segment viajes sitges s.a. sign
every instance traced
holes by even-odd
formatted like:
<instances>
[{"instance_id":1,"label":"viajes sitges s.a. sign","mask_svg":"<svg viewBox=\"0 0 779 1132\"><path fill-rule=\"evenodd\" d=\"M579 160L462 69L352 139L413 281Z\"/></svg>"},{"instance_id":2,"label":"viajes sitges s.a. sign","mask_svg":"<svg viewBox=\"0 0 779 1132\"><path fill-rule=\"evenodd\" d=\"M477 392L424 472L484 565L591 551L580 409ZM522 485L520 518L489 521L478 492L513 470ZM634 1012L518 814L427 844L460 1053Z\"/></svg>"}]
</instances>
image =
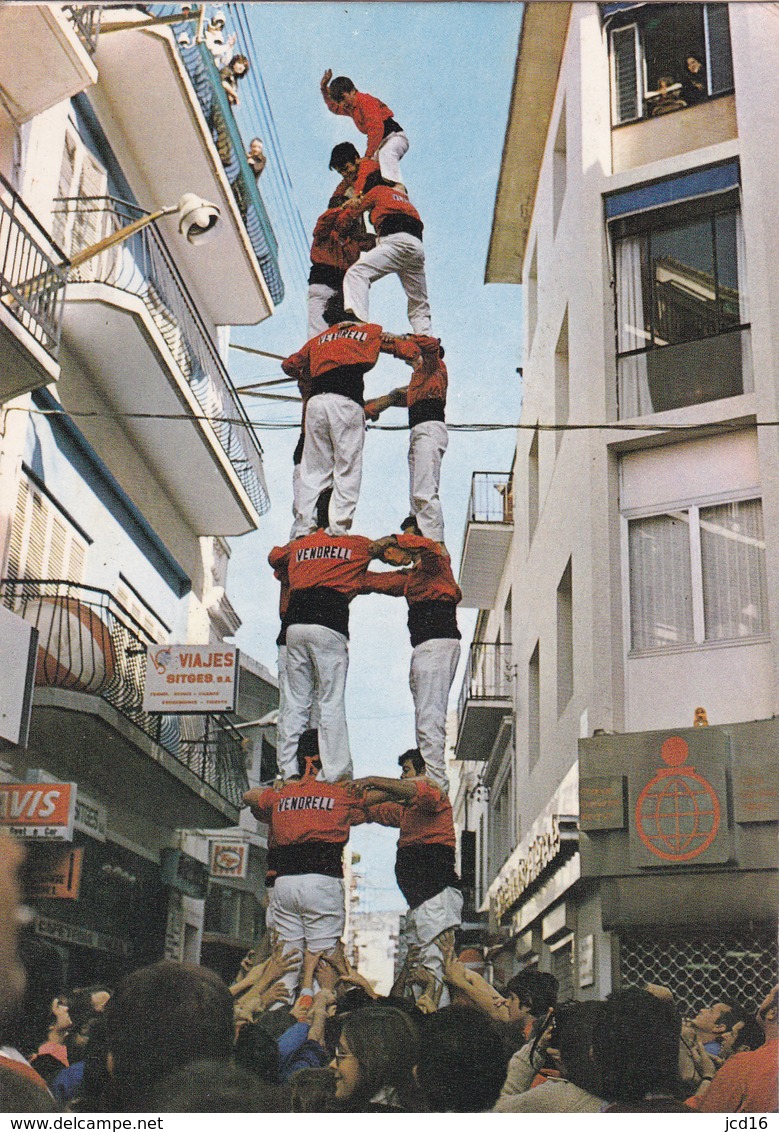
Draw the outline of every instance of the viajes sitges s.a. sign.
<instances>
[{"instance_id":1,"label":"viajes sitges s.a. sign","mask_svg":"<svg viewBox=\"0 0 779 1132\"><path fill-rule=\"evenodd\" d=\"M236 647L220 643L216 646L208 645L150 645L147 654L146 682L143 706L145 711L172 714L223 712L235 710L238 685L239 653Z\"/></svg>"}]
</instances>

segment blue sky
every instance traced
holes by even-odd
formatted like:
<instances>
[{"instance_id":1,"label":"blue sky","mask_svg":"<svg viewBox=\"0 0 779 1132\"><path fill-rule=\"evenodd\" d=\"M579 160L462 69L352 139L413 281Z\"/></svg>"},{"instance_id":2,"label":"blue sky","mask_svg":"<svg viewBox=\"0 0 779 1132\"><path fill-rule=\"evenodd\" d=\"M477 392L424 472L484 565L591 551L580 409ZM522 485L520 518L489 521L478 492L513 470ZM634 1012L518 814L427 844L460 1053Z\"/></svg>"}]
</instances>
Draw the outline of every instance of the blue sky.
<instances>
[{"instance_id":1,"label":"blue sky","mask_svg":"<svg viewBox=\"0 0 779 1132\"><path fill-rule=\"evenodd\" d=\"M409 194L424 221L427 276L435 333L445 343L450 382L447 416L450 422L517 422L520 405L521 289L510 285L484 285L484 269L521 17L521 5L508 2L334 4L334 2L251 4L249 10L256 52L251 62L260 66L307 238L338 179L327 168L332 145L349 139L363 151L364 141L349 119L331 116L320 97L319 81L325 69L350 76L358 87L386 101L411 140L402 167ZM403 600L371 595L352 604L347 710L355 774L397 774L397 755L414 744L413 707L408 687L409 644ZM287 542L291 517L291 458L298 431L261 429L272 508L258 532L233 541L228 592L244 623L236 639L242 648L275 671L278 593L266 560L270 547ZM408 510L407 433L370 431L366 437L362 490L354 530L375 538L396 529ZM451 433L441 485L448 544L457 573L472 471L509 471L515 437L511 429L492 433ZM403 907L393 873L395 833L372 826L354 831L351 843L361 857L363 909ZM287 295L274 316L257 327L234 330L232 341L283 354L297 350L306 338L305 286L286 272ZM396 277L388 277L371 288L371 318L393 333L408 333L404 296ZM230 364L236 385L283 375L274 362L231 351ZM396 360L384 357L366 379L366 394L372 397L408 380L409 369ZM246 400L253 420L278 423L299 421L298 406ZM246 99L239 118L245 139L262 132ZM470 637L476 613L462 610L463 653ZM404 424L402 410L393 410L381 422ZM281 245L287 237L281 219L271 214ZM462 681L458 674L451 697L454 704Z\"/></svg>"}]
</instances>

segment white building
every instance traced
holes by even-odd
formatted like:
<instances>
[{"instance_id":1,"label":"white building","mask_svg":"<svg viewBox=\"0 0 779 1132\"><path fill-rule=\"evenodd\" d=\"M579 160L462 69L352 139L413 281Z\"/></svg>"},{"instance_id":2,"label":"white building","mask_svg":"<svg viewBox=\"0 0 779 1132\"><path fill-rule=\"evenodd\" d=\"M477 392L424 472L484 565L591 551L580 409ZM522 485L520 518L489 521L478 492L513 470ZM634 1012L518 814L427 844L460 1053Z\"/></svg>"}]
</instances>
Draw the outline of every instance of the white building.
<instances>
[{"instance_id":1,"label":"white building","mask_svg":"<svg viewBox=\"0 0 779 1132\"><path fill-rule=\"evenodd\" d=\"M198 955L207 869L184 851L176 830L236 826L246 777L245 746L225 715L152 716L142 706L146 648L155 643L220 645L239 625L225 592L229 537L254 530L268 505L261 452L219 350L222 326L255 323L271 315L283 292L275 257L275 240L218 74L204 45L179 48L175 31L134 8L21 4L0 10L0 406L0 598L4 607L37 627L39 635L29 740L3 751L3 782L60 780L77 784L81 817L67 847L81 871L80 893L39 898L36 930L66 952L69 983L113 980L122 970L163 953L180 957ZM74 257L148 212L174 206L188 191L217 206L221 218L206 249L186 241L171 214L76 266ZM43 893L62 862L49 845L31 842L29 857Z\"/></svg>"},{"instance_id":2,"label":"white building","mask_svg":"<svg viewBox=\"0 0 779 1132\"><path fill-rule=\"evenodd\" d=\"M460 703L456 757L473 763L490 793L488 813L470 825L478 837L477 889L489 921L500 976L531 962L557 974L565 997L600 997L620 983L665 982L689 1005L721 996L753 1005L775 980L777 779L779 620L779 432L777 399L779 243L779 8L772 4L611 4L530 2L525 9L487 261L486 281L522 284L524 295L523 403L512 472L475 474L460 579L466 603L481 610ZM705 707L711 727L691 730L698 707Z\"/></svg>"}]
</instances>

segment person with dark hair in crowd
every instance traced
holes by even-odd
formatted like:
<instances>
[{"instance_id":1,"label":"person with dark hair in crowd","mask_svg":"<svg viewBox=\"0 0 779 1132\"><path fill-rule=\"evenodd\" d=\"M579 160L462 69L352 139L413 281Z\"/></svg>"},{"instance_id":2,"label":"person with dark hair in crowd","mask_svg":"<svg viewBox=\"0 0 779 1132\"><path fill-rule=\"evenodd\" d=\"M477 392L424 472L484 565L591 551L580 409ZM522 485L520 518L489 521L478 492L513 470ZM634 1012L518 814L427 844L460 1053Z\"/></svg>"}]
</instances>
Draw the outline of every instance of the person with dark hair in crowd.
<instances>
[{"instance_id":1,"label":"person with dark hair in crowd","mask_svg":"<svg viewBox=\"0 0 779 1132\"><path fill-rule=\"evenodd\" d=\"M510 978L505 989L505 996L508 1002L510 1021L521 1027L526 1038L530 1037L532 1026L546 1017L548 1011L557 1005L558 981L554 975L549 972L539 971L535 968L527 968Z\"/></svg>"},{"instance_id":2,"label":"person with dark hair in crowd","mask_svg":"<svg viewBox=\"0 0 779 1132\"><path fill-rule=\"evenodd\" d=\"M223 1059L203 1059L185 1065L157 1083L150 1093L149 1111L172 1113L254 1113L279 1111L281 1096L279 1090L242 1066Z\"/></svg>"},{"instance_id":3,"label":"person with dark hair in crowd","mask_svg":"<svg viewBox=\"0 0 779 1132\"><path fill-rule=\"evenodd\" d=\"M81 1090L85 1068L84 1058L92 1027L96 1019L100 1017L110 997L110 991L101 986L78 989L69 996L69 1009L72 1025L66 1039L68 1066L57 1073L51 1084L52 1094L64 1103L73 1099Z\"/></svg>"},{"instance_id":4,"label":"person with dark hair in crowd","mask_svg":"<svg viewBox=\"0 0 779 1132\"><path fill-rule=\"evenodd\" d=\"M241 1026L236 1037L234 1051L234 1060L237 1066L250 1072L269 1084L279 1085L279 1048L277 1043L267 1030L254 1021Z\"/></svg>"},{"instance_id":5,"label":"person with dark hair in crowd","mask_svg":"<svg viewBox=\"0 0 779 1132\"><path fill-rule=\"evenodd\" d=\"M593 1030L602 1006L601 1002L572 1002L555 1008L551 1023L536 1041L532 1040L512 1057L506 1079L494 1111L501 1112L600 1112L604 1105L601 1095L601 1084L591 1056ZM546 1058L556 1062L560 1077L549 1078L534 1086L534 1076Z\"/></svg>"},{"instance_id":6,"label":"person with dark hair in crowd","mask_svg":"<svg viewBox=\"0 0 779 1132\"><path fill-rule=\"evenodd\" d=\"M233 1001L226 985L215 973L203 967L164 960L135 971L122 980L106 1008L111 1074L109 1111L154 1111L149 1098L153 1089L168 1074L197 1060L229 1060L233 1046Z\"/></svg>"},{"instance_id":7,"label":"person with dark hair in crowd","mask_svg":"<svg viewBox=\"0 0 779 1132\"><path fill-rule=\"evenodd\" d=\"M630 989L612 993L602 1005L593 1030L593 1058L602 1082L603 1095L609 1103L603 1112L691 1112L677 1098L679 1089L678 1066L680 1019L673 1005L644 990Z\"/></svg>"},{"instance_id":8,"label":"person with dark hair in crowd","mask_svg":"<svg viewBox=\"0 0 779 1132\"><path fill-rule=\"evenodd\" d=\"M73 1095L68 1095L68 1081L65 1077L71 1070L65 1071L55 1079L52 1088L55 1096L73 1110L86 1112L107 1111L104 1107L108 1096L111 1078L108 1069L108 1050L107 1021L105 1012L98 1012L89 1024L88 1039L83 1051L83 1060L72 1067L73 1071L78 1070L81 1078Z\"/></svg>"},{"instance_id":9,"label":"person with dark hair in crowd","mask_svg":"<svg viewBox=\"0 0 779 1132\"><path fill-rule=\"evenodd\" d=\"M765 1042L756 1049L737 1053L728 1059L715 1075L697 1109L702 1112L749 1113L777 1112L779 1108L779 988L775 987L764 999L758 1011L757 1020L764 1033Z\"/></svg>"},{"instance_id":10,"label":"person with dark hair in crowd","mask_svg":"<svg viewBox=\"0 0 779 1132\"><path fill-rule=\"evenodd\" d=\"M421 1044L417 1078L425 1110L431 1113L458 1112L485 1112L491 1110L499 1096L506 1070L506 1060L497 1028L483 1013L470 1007L449 1006L425 1017L421 1027Z\"/></svg>"},{"instance_id":11,"label":"person with dark hair in crowd","mask_svg":"<svg viewBox=\"0 0 779 1132\"><path fill-rule=\"evenodd\" d=\"M312 1068L298 1070L290 1081L290 1112L295 1113L323 1113L331 1110L335 1101L336 1081L334 1072L328 1068Z\"/></svg>"},{"instance_id":12,"label":"person with dark hair in crowd","mask_svg":"<svg viewBox=\"0 0 779 1132\"><path fill-rule=\"evenodd\" d=\"M371 1006L348 1014L344 1020L331 1068L335 1074L335 1109L345 1112L419 1112L418 1090L413 1072L419 1061L419 1037L416 1027L407 1014L393 1007Z\"/></svg>"}]
</instances>

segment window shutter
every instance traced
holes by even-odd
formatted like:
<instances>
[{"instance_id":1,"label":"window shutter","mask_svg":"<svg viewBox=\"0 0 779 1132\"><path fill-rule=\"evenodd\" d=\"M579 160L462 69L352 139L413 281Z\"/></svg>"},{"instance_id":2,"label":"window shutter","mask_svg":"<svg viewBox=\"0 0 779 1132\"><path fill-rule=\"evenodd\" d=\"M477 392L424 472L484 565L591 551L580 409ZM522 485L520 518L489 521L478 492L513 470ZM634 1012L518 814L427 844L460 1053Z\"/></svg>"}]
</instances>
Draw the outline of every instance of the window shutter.
<instances>
[{"instance_id":1,"label":"window shutter","mask_svg":"<svg viewBox=\"0 0 779 1132\"><path fill-rule=\"evenodd\" d=\"M714 95L732 90L734 85L730 39L728 8L727 3L704 5L708 66L709 95Z\"/></svg>"},{"instance_id":2,"label":"window shutter","mask_svg":"<svg viewBox=\"0 0 779 1132\"><path fill-rule=\"evenodd\" d=\"M39 580L48 579L65 580L80 584L83 580L86 551L86 545L66 517L30 482L24 479L20 481L10 541L7 573L10 578Z\"/></svg>"},{"instance_id":3,"label":"window shutter","mask_svg":"<svg viewBox=\"0 0 779 1132\"><path fill-rule=\"evenodd\" d=\"M637 43L638 30L636 24L616 29L611 34L613 75L613 100L615 124L630 121L641 117Z\"/></svg>"},{"instance_id":4,"label":"window shutter","mask_svg":"<svg viewBox=\"0 0 779 1132\"><path fill-rule=\"evenodd\" d=\"M26 518L28 489L26 480L21 480L19 486L9 545L9 552L6 573L9 578L17 580L20 576L20 572L23 550L25 543L25 524Z\"/></svg>"},{"instance_id":5,"label":"window shutter","mask_svg":"<svg viewBox=\"0 0 779 1132\"><path fill-rule=\"evenodd\" d=\"M69 127L66 131L57 194L57 198L64 198L75 195L74 180L77 152L77 145L76 138ZM52 232L55 242L64 248L66 244L71 217L67 210L67 206L55 203L52 224Z\"/></svg>"}]
</instances>

